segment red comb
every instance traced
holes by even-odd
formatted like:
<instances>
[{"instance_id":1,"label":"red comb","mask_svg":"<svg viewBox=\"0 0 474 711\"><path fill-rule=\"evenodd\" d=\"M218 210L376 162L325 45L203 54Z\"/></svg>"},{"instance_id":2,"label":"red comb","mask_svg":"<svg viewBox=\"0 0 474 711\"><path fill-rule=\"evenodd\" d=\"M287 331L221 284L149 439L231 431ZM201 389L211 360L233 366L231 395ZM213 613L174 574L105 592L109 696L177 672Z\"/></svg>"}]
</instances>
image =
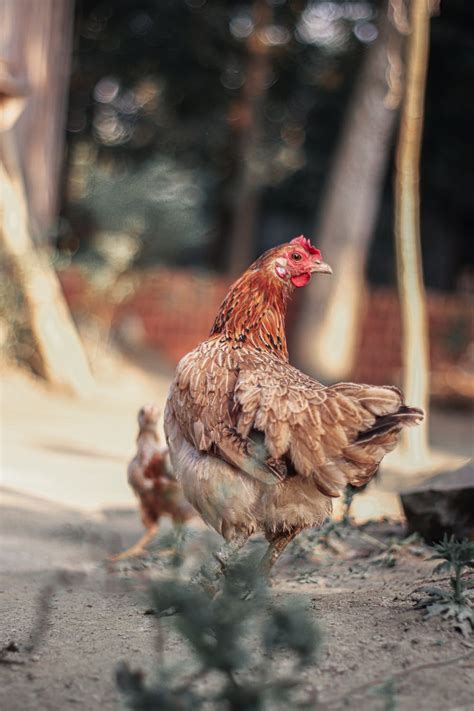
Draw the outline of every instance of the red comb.
<instances>
[{"instance_id":1,"label":"red comb","mask_svg":"<svg viewBox=\"0 0 474 711\"><path fill-rule=\"evenodd\" d=\"M301 235L291 240L291 244L298 244L304 248L309 254L317 256L319 258L321 258L321 252L315 247L311 244L309 239L304 237L304 235Z\"/></svg>"}]
</instances>

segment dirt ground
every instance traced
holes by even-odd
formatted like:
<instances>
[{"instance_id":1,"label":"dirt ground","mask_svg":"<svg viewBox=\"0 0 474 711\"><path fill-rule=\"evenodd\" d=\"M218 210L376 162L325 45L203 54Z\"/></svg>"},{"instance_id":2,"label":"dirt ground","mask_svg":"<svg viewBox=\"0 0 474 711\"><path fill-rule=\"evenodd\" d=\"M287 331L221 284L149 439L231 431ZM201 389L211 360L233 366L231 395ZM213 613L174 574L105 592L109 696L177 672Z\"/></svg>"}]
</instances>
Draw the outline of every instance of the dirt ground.
<instances>
[{"instance_id":1,"label":"dirt ground","mask_svg":"<svg viewBox=\"0 0 474 711\"><path fill-rule=\"evenodd\" d=\"M146 375L120 361L100 372L98 391L89 401L80 402L52 393L30 378L11 369L3 372L0 532L0 649L13 645L0 661L0 708L9 711L83 709L88 711L118 709L119 701L113 674L118 662L124 660L152 675L156 659L156 619L148 613L147 580L166 573L167 557L155 547L146 559L110 569L103 562L108 553L131 544L142 534L132 495L125 482L125 465L133 450L135 412L147 400L163 401L168 383L167 376ZM305 598L324 632L324 643L318 664L308 671L306 682L318 690L322 708L430 710L474 710L474 653L474 638L466 640L447 623L437 618L425 622L420 612L413 610L413 589L432 580L433 562L427 561L427 548L414 543L389 551L391 537L403 535L402 523L373 523L335 542L335 550L297 541L290 547L275 572L272 594L281 599L296 591ZM432 430L437 446L466 457L471 447L472 422L463 414L440 413L433 417ZM358 518L399 512L392 478L359 497L355 510ZM186 660L188 653L168 618L161 623L166 633L165 653L171 658ZM202 541L219 542L197 522L191 528L187 545L192 557ZM396 707L370 689L357 689L362 685L376 686L394 677Z\"/></svg>"}]
</instances>

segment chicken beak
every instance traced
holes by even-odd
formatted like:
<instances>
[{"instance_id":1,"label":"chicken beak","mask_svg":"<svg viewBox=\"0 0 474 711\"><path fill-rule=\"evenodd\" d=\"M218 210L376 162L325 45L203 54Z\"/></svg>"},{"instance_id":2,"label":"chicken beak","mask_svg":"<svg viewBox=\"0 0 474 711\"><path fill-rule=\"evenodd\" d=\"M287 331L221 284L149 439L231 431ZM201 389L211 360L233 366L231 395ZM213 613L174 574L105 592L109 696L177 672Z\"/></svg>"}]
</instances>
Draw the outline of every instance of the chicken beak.
<instances>
[{"instance_id":1,"label":"chicken beak","mask_svg":"<svg viewBox=\"0 0 474 711\"><path fill-rule=\"evenodd\" d=\"M316 273L333 274L332 269L328 264L321 261L315 261L311 269L311 273Z\"/></svg>"}]
</instances>

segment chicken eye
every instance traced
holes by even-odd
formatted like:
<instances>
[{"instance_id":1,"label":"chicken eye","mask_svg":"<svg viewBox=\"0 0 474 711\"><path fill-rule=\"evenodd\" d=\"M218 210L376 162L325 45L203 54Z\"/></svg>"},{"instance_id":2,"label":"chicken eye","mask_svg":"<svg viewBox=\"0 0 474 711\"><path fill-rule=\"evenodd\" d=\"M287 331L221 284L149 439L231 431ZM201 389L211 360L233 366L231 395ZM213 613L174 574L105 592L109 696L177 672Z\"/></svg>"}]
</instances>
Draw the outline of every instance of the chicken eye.
<instances>
[{"instance_id":1,"label":"chicken eye","mask_svg":"<svg viewBox=\"0 0 474 711\"><path fill-rule=\"evenodd\" d=\"M300 261L302 257L300 256L302 255L296 252L291 255L291 259L295 261Z\"/></svg>"}]
</instances>

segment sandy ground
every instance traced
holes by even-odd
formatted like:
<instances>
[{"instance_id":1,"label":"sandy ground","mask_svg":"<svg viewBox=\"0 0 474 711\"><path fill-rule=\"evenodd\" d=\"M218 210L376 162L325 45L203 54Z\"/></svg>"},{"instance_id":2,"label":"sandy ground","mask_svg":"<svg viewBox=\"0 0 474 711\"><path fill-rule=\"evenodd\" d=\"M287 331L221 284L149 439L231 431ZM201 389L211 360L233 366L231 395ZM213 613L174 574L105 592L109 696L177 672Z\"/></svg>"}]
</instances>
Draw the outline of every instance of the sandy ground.
<instances>
[{"instance_id":1,"label":"sandy ground","mask_svg":"<svg viewBox=\"0 0 474 711\"><path fill-rule=\"evenodd\" d=\"M0 521L1 544L0 551L0 650L13 641L20 651L9 652L0 664L0 708L11 711L75 708L90 711L119 707L113 672L120 659L151 673L156 659L156 620L143 612L150 606L146 596L147 578L164 570L159 553L140 564L111 572L103 562L108 553L133 543L142 533L132 498L125 481L125 464L133 451L136 411L146 400L164 401L169 378L144 375L135 369L118 362L102 371L97 392L91 400L81 402L53 393L26 376L11 370L4 372L2 395L2 465ZM473 650L474 640L467 641L447 624L436 619L425 623L420 613L413 610L412 590L430 579L432 567L423 548L406 546L397 554L394 566L389 568L381 555L392 531L380 524L367 531L382 542L381 546L357 534L334 552L301 548L297 541L290 549L275 572L273 592L280 599L297 590L307 599L326 634L319 665L308 672L308 681L319 690L322 701L332 700L371 680L382 681L397 672L396 701L400 710L474 710L474 655L447 666L445 662ZM439 413L432 420L433 435L438 446L462 456L470 455L472 424L464 414ZM392 480L386 487L383 483L355 503L360 516L399 510ZM384 700L372 693L352 691L344 708L383 709ZM173 630L173 619L161 623L167 631L166 651L172 657L186 658L186 651ZM199 524L192 527L190 547L208 535ZM36 644L32 635L43 617L43 634ZM48 616L40 595L51 601Z\"/></svg>"},{"instance_id":2,"label":"sandy ground","mask_svg":"<svg viewBox=\"0 0 474 711\"><path fill-rule=\"evenodd\" d=\"M37 380L13 370L7 370L2 378L1 481L2 486L83 510L96 511L108 506L133 506L134 498L126 482L125 471L127 462L133 454L136 434L136 413L145 402L155 401L164 406L170 378L147 376L137 369L120 360L110 358L100 369L97 389L89 399L76 400L49 390Z\"/></svg>"}]
</instances>

